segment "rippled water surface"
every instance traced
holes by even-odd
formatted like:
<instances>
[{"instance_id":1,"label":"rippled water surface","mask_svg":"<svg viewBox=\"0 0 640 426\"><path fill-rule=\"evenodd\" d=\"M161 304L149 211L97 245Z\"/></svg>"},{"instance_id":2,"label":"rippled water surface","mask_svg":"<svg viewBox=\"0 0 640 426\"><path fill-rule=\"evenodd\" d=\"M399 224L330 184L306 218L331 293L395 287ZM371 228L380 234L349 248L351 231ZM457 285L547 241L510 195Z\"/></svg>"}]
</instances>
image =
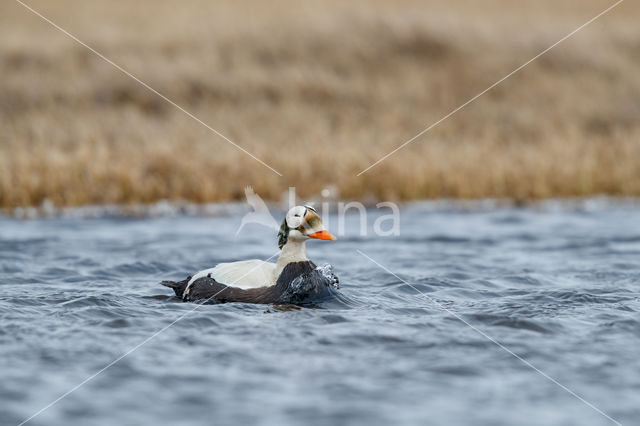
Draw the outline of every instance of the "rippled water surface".
<instances>
[{"instance_id":1,"label":"rippled water surface","mask_svg":"<svg viewBox=\"0 0 640 426\"><path fill-rule=\"evenodd\" d=\"M235 236L240 217L170 217L147 219L46 219L26 221L0 218L0 425L20 423L127 352L135 350L27 423L35 425L243 424L370 425L404 424L553 425L598 425L615 424L596 409L624 424L640 424L640 208L612 203L567 207L475 209L468 211L425 203L403 207L399 237L360 236L357 214L347 217L347 233L336 242L309 241L307 254L317 263L329 262L341 280L341 297L316 308L292 308L245 304L199 305L179 302L158 281L177 278L223 261L268 257L277 252L275 234L252 224ZM355 250L373 258L400 278L384 270ZM329 217L329 229L337 229L336 217ZM374 209L369 216L369 231L377 213Z\"/></svg>"}]
</instances>

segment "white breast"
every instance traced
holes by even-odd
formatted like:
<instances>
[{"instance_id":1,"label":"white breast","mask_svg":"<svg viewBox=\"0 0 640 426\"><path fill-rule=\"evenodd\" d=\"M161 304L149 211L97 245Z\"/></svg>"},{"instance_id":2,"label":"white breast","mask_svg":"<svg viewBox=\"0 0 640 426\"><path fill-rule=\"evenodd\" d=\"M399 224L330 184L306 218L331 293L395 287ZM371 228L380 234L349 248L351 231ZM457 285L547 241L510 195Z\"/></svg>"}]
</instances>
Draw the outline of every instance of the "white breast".
<instances>
[{"instance_id":1,"label":"white breast","mask_svg":"<svg viewBox=\"0 0 640 426\"><path fill-rule=\"evenodd\" d=\"M188 284L190 285L199 278L208 276L209 275L218 282L233 287L244 289L249 289L273 285L276 266L274 263L267 262L255 259L250 260L219 264L213 268L200 271L192 277Z\"/></svg>"}]
</instances>

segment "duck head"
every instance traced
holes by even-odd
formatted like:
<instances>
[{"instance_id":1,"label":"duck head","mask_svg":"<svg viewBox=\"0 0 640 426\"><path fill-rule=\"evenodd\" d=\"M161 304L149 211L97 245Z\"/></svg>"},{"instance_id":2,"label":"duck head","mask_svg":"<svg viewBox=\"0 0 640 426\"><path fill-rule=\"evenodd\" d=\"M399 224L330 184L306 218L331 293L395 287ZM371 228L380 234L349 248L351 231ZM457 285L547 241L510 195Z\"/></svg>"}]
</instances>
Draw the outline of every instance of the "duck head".
<instances>
[{"instance_id":1,"label":"duck head","mask_svg":"<svg viewBox=\"0 0 640 426\"><path fill-rule=\"evenodd\" d=\"M336 237L329 233L324 226L320 217L312 206L295 206L288 211L281 225L278 235L278 245L280 249L290 241L295 241L300 242L312 238L324 240L336 240Z\"/></svg>"}]
</instances>

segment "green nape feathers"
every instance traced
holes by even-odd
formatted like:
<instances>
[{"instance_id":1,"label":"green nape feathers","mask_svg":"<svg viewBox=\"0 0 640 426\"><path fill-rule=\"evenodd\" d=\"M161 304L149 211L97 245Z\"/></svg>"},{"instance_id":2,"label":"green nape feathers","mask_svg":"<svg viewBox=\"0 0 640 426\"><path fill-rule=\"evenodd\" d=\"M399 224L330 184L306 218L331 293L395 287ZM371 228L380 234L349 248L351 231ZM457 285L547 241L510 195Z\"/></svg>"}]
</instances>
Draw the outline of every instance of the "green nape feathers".
<instances>
[{"instance_id":1,"label":"green nape feathers","mask_svg":"<svg viewBox=\"0 0 640 426\"><path fill-rule=\"evenodd\" d=\"M289 227L285 218L282 223L280 229L278 233L278 243L279 249L283 249L281 248L287 243L289 234Z\"/></svg>"}]
</instances>

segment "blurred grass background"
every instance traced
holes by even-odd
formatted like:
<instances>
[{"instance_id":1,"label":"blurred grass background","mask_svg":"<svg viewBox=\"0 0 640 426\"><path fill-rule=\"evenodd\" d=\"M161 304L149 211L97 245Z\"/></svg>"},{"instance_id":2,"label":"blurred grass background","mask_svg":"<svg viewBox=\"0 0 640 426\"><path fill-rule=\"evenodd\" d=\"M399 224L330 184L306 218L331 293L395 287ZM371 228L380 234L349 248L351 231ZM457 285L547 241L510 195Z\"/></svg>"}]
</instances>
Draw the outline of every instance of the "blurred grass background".
<instances>
[{"instance_id":1,"label":"blurred grass background","mask_svg":"<svg viewBox=\"0 0 640 426\"><path fill-rule=\"evenodd\" d=\"M508 197L519 200L604 194L640 196L640 4L627 1L361 177L356 174L613 3L600 0L375 1L271 2L150 1L55 1L31 0L27 3L285 175L280 177L217 136L15 2L3 1L0 11L0 207L37 205L48 199L59 205L150 202L160 199L185 199L197 202L224 201L242 198L245 184L266 198L277 198L291 185L301 197L313 195L329 184L335 185L343 198L395 199Z\"/></svg>"}]
</instances>

